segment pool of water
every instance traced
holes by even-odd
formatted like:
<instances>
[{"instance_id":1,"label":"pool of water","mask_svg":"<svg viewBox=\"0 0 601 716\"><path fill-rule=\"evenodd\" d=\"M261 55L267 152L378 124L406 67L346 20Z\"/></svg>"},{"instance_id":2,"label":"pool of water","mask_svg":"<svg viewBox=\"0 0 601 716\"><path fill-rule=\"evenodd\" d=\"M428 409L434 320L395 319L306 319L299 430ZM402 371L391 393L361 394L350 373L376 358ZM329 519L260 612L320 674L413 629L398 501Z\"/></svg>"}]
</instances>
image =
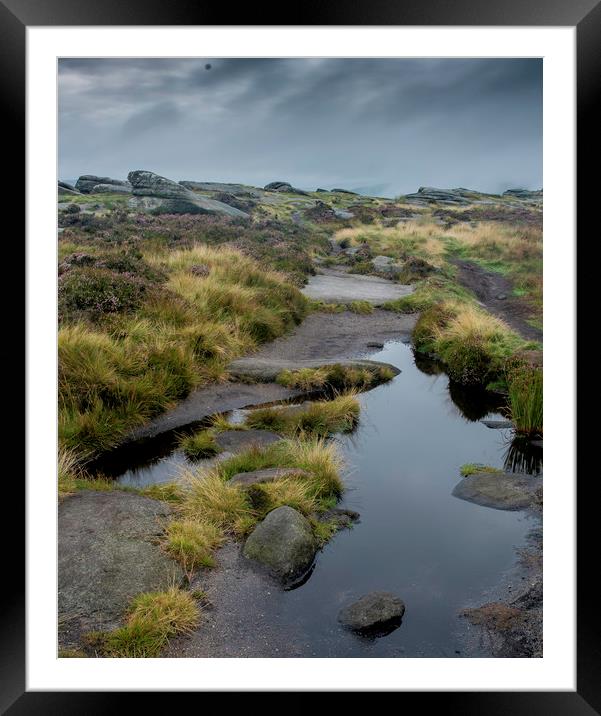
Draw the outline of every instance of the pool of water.
<instances>
[{"instance_id":1,"label":"pool of water","mask_svg":"<svg viewBox=\"0 0 601 716\"><path fill-rule=\"evenodd\" d=\"M511 447L511 431L488 429L478 419L504 417L473 403L470 420L450 397L448 378L443 374L426 374L417 368L410 347L392 342L372 358L392 363L403 371L392 382L360 396L362 410L359 428L354 434L336 438L348 466L345 478L347 489L341 504L361 513L361 521L353 529L341 532L320 553L310 579L301 587L287 594L283 607L310 638L312 654L319 656L458 656L462 649L458 612L485 591L498 583L501 575L515 563L515 547L524 543L534 521L522 513L490 509L454 498L450 493L460 478L459 469L462 464L476 462L502 468ZM339 608L373 590L388 590L400 595L407 607L401 627L386 637L370 640L351 635L335 625Z\"/></svg>"},{"instance_id":2,"label":"pool of water","mask_svg":"<svg viewBox=\"0 0 601 716\"><path fill-rule=\"evenodd\" d=\"M271 590L260 607L281 630L290 630L297 656L387 656L454 657L463 655L462 633L466 626L457 613L499 583L502 575L516 563L515 547L524 546L529 531L538 524L524 513L495 510L459 500L450 494L460 478L459 468L465 463L482 463L501 468L539 472L543 453L512 440L512 430L490 429L479 421L484 418L502 419L498 397L466 391L449 384L448 378L435 363L415 357L409 345L391 342L371 358L396 365L402 372L392 381L360 396L361 416L358 428L351 434L334 438L346 462L344 477L346 489L340 505L358 511L362 518L352 529L340 531L318 555L313 572L305 583L292 591ZM337 625L338 609L373 590L392 591L403 599L407 609L401 626L390 635L374 639L359 637ZM187 461L170 440L155 455L118 474L119 482L136 486L173 479ZM247 617L251 626L253 611L249 604Z\"/></svg>"}]
</instances>

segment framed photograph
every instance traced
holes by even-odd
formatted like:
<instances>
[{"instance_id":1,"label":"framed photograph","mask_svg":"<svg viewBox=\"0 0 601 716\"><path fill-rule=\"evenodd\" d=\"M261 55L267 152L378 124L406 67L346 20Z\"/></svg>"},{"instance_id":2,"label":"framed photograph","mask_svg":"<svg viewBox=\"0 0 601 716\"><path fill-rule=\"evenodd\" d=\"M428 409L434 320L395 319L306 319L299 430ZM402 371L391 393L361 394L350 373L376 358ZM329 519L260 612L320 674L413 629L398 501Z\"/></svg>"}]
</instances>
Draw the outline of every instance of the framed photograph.
<instances>
[{"instance_id":1,"label":"framed photograph","mask_svg":"<svg viewBox=\"0 0 601 716\"><path fill-rule=\"evenodd\" d=\"M592 119L599 67L601 11L594 0L558 7L540 1L499 5L411 3L305 10L291 26L241 10L240 24L223 24L225 13L179 2L73 3L0 0L5 137L25 136L26 296L26 412L25 551L14 550L12 602L3 615L3 713L105 713L119 691L397 692L442 699L458 713L600 713L599 648L585 553L596 520L585 515L590 485L581 485L578 502L579 583L576 591L576 222L595 206L590 180L576 185L576 129L581 173L596 159ZM11 140L14 156L6 175L12 205L23 169L22 148ZM546 481L543 477L543 414L546 420Z\"/></svg>"}]
</instances>

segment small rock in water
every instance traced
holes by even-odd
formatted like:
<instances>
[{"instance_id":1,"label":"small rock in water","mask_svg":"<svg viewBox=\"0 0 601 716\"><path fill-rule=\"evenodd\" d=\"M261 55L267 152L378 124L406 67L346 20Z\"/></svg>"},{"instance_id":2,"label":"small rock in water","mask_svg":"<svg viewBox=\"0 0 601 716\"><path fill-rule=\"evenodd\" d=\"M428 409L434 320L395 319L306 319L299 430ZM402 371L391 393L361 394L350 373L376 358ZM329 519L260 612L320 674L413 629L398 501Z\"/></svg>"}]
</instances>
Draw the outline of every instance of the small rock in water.
<instances>
[{"instance_id":1,"label":"small rock in water","mask_svg":"<svg viewBox=\"0 0 601 716\"><path fill-rule=\"evenodd\" d=\"M496 296L496 298L499 300L505 300L507 298L506 294L501 293Z\"/></svg>"},{"instance_id":2,"label":"small rock in water","mask_svg":"<svg viewBox=\"0 0 601 716\"><path fill-rule=\"evenodd\" d=\"M508 420L481 420L480 422L489 428L494 429L509 429L514 427L513 423Z\"/></svg>"},{"instance_id":3,"label":"small rock in water","mask_svg":"<svg viewBox=\"0 0 601 716\"><path fill-rule=\"evenodd\" d=\"M378 342L369 342L366 344L368 348L372 348L383 349L384 347L384 343Z\"/></svg>"},{"instance_id":4,"label":"small rock in water","mask_svg":"<svg viewBox=\"0 0 601 716\"><path fill-rule=\"evenodd\" d=\"M346 627L352 630L363 634L375 636L384 636L400 626L405 610L404 602L397 596L389 592L371 592L352 604L340 610L337 620Z\"/></svg>"}]
</instances>

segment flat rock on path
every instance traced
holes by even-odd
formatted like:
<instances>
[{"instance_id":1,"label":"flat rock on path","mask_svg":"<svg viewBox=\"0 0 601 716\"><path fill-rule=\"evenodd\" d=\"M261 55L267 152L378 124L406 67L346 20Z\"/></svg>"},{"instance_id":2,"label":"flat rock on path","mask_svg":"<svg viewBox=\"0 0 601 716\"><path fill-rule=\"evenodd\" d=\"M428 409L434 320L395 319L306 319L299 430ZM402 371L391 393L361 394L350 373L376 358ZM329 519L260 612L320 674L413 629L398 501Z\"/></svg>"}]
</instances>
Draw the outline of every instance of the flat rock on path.
<instances>
[{"instance_id":1,"label":"flat rock on path","mask_svg":"<svg viewBox=\"0 0 601 716\"><path fill-rule=\"evenodd\" d=\"M261 405L272 402L290 399L301 395L303 391L288 389L276 384L247 384L226 382L202 387L192 392L172 410L159 416L148 424L133 431L128 435L127 442L155 437L160 434L181 428L219 413Z\"/></svg>"},{"instance_id":2,"label":"flat rock on path","mask_svg":"<svg viewBox=\"0 0 601 716\"><path fill-rule=\"evenodd\" d=\"M62 644L78 644L80 635L91 630L111 628L119 624L132 598L140 593L165 589L174 583L179 584L183 577L183 572L177 563L167 556L157 543L171 509L165 503L142 496L121 491L83 491L65 499L58 507L58 604L60 640Z\"/></svg>"},{"instance_id":3,"label":"flat rock on path","mask_svg":"<svg viewBox=\"0 0 601 716\"><path fill-rule=\"evenodd\" d=\"M333 314L316 312L311 314L289 335L283 336L264 346L251 357L258 359L270 359L295 361L312 360L340 362L344 360L374 352L368 348L368 344L375 342L383 343L390 340L410 342L413 328L417 319L417 314L398 314L394 312L376 309L370 314L358 314L348 311Z\"/></svg>"},{"instance_id":4,"label":"flat rock on path","mask_svg":"<svg viewBox=\"0 0 601 716\"><path fill-rule=\"evenodd\" d=\"M453 262L458 266L457 280L464 286L472 291L483 305L493 314L504 321L527 340L543 341L543 334L541 330L530 325L527 321L529 314L529 309L519 297L513 295L513 286L510 280L498 273L487 270L475 263L464 260L457 260Z\"/></svg>"},{"instance_id":5,"label":"flat rock on path","mask_svg":"<svg viewBox=\"0 0 601 716\"><path fill-rule=\"evenodd\" d=\"M542 499L542 475L536 476L518 473L489 473L483 472L474 474L464 478L457 484L452 493L456 497L483 506L503 510L517 510L526 509L533 506Z\"/></svg>"},{"instance_id":6,"label":"flat rock on path","mask_svg":"<svg viewBox=\"0 0 601 716\"><path fill-rule=\"evenodd\" d=\"M397 284L388 280L371 276L349 274L332 270L323 269L323 272L310 277L309 283L301 290L307 297L325 302L348 303L354 301L366 301L374 305L381 305L389 301L395 300L404 296L411 294L414 290L412 286Z\"/></svg>"}]
</instances>

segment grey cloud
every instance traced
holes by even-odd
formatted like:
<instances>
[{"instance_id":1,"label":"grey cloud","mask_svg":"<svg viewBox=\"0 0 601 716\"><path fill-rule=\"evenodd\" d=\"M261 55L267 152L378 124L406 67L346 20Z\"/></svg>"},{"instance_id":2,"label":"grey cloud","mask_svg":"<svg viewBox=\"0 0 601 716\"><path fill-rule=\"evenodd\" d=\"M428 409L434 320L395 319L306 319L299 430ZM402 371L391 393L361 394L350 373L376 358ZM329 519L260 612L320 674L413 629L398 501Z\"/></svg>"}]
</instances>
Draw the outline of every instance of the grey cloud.
<instances>
[{"instance_id":1,"label":"grey cloud","mask_svg":"<svg viewBox=\"0 0 601 716\"><path fill-rule=\"evenodd\" d=\"M279 178L307 188L334 183L349 187L376 186L389 195L414 190L418 185L467 186L495 192L511 184L539 188L542 183L542 59L320 59L122 58L112 59L72 58L59 61L59 175L68 179L87 172L123 176L134 167L145 167L174 178L241 181L260 184Z\"/></svg>"}]
</instances>

